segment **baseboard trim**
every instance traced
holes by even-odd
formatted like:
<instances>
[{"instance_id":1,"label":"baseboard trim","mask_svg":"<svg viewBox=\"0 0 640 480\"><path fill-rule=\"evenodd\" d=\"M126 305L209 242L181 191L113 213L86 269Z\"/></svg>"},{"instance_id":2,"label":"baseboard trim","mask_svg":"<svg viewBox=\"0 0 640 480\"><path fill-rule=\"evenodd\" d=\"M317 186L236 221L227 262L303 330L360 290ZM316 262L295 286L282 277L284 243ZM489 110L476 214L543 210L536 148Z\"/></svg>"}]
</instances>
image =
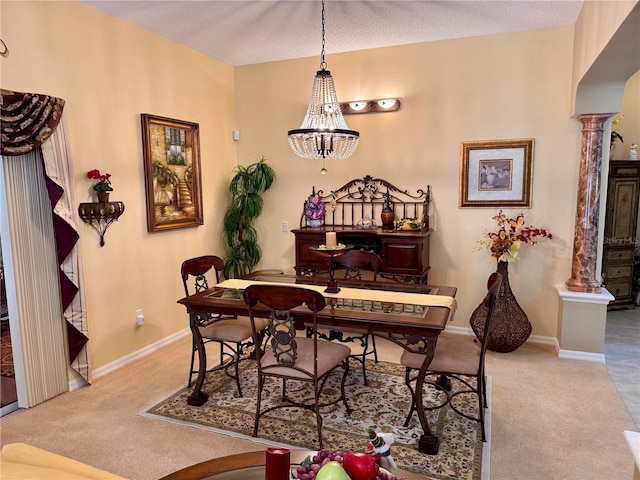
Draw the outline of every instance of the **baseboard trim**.
<instances>
[{"instance_id":1,"label":"baseboard trim","mask_svg":"<svg viewBox=\"0 0 640 480\"><path fill-rule=\"evenodd\" d=\"M97 369L93 373L93 378L98 378L116 370L165 346L183 337L191 334L190 330L188 327L173 334L134 352L106 365Z\"/></svg>"},{"instance_id":2,"label":"baseboard trim","mask_svg":"<svg viewBox=\"0 0 640 480\"><path fill-rule=\"evenodd\" d=\"M577 351L558 349L558 358L581 360L588 361L605 364L605 355L601 353L595 353L589 352Z\"/></svg>"},{"instance_id":3,"label":"baseboard trim","mask_svg":"<svg viewBox=\"0 0 640 480\"><path fill-rule=\"evenodd\" d=\"M192 334L188 327L173 334L132 353L125 356L115 361L105 365L93 371L93 378L96 379L127 365L179 339ZM72 391L87 384L82 378L69 381L69 389Z\"/></svg>"},{"instance_id":4,"label":"baseboard trim","mask_svg":"<svg viewBox=\"0 0 640 480\"><path fill-rule=\"evenodd\" d=\"M15 411L19 409L18 402L16 401L11 403L0 408L0 417L4 416Z\"/></svg>"},{"instance_id":5,"label":"baseboard trim","mask_svg":"<svg viewBox=\"0 0 640 480\"><path fill-rule=\"evenodd\" d=\"M604 354L579 351L561 350L557 338L536 335L532 335L527 339L527 343L546 345L553 346L559 358L574 359L601 363L605 363L605 359ZM445 331L456 334L474 337L475 335L473 331L470 327L448 326Z\"/></svg>"},{"instance_id":6,"label":"baseboard trim","mask_svg":"<svg viewBox=\"0 0 640 480\"><path fill-rule=\"evenodd\" d=\"M536 344L554 345L558 345L557 339L553 337L548 337L536 335L531 335L526 342ZM475 337L475 334L471 328L472 327L447 326L445 331L456 334L460 335L464 335L468 336Z\"/></svg>"},{"instance_id":7,"label":"baseboard trim","mask_svg":"<svg viewBox=\"0 0 640 480\"><path fill-rule=\"evenodd\" d=\"M92 377L96 379L114 371L163 347L179 339L191 334L190 329L186 328L171 335L95 370ZM554 346L557 354L559 358L575 359L595 362L600 363L605 363L605 359L604 354L566 350L560 350L557 338L534 335L531 335L527 342ZM447 326L446 331L460 335L475 336L470 327L452 326ZM69 382L69 390L73 391L87 384L80 378Z\"/></svg>"}]
</instances>

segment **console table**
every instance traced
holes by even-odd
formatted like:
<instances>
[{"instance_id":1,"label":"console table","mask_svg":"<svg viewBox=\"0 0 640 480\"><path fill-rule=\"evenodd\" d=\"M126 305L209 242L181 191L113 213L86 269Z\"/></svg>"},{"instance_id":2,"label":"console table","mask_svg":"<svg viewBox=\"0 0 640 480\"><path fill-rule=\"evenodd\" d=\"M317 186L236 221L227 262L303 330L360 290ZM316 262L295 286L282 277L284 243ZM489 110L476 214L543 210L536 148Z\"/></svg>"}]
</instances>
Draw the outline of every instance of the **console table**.
<instances>
[{"instance_id":1,"label":"console table","mask_svg":"<svg viewBox=\"0 0 640 480\"><path fill-rule=\"evenodd\" d=\"M326 195L320 190L312 189L312 196L319 196L325 205L327 212L322 227L308 227L304 213L308 200L305 202L299 228L291 230L295 237L295 270L298 275L313 275L329 269L329 260L313 252L310 248L325 243L326 231L336 231L338 243L353 245L355 249L363 249L375 252L382 257L382 270L378 275L400 281L408 281L418 283L427 283L429 267L429 244L432 231L429 227L430 199L430 186L423 190L418 190L413 194L406 190L401 190L385 180L366 176L361 179L355 179ZM390 226L382 224L381 218L390 208L396 221ZM415 229L402 229L400 219L411 219Z\"/></svg>"}]
</instances>

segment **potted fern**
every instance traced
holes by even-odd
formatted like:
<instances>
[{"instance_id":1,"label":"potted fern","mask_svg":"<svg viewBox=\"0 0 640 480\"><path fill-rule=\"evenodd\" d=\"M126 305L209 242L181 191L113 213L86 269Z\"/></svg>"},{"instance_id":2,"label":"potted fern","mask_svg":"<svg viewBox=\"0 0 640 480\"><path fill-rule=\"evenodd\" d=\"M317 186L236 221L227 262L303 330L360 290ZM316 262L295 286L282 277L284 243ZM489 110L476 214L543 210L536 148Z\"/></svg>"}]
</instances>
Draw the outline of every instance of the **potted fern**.
<instances>
[{"instance_id":1,"label":"potted fern","mask_svg":"<svg viewBox=\"0 0 640 480\"><path fill-rule=\"evenodd\" d=\"M224 221L224 233L227 246L227 254L225 258L224 274L225 278L236 278L250 272L259 261L261 257L261 250L257 243L258 234L252 223L262 212L263 204L262 194L270 188L276 177L274 170L266 163L267 159L263 155L258 161L246 167L239 165L234 169L235 175L230 181L229 190L232 195L231 203L225 214Z\"/></svg>"}]
</instances>

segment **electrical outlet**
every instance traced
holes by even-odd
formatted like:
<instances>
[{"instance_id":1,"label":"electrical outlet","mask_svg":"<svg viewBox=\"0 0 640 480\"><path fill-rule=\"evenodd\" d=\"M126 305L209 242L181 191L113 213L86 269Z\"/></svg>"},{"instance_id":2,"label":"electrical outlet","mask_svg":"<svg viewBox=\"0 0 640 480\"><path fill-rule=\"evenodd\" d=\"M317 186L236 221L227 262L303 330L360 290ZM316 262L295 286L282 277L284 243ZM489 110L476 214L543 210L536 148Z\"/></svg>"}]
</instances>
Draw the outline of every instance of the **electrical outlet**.
<instances>
[{"instance_id":1,"label":"electrical outlet","mask_svg":"<svg viewBox=\"0 0 640 480\"><path fill-rule=\"evenodd\" d=\"M136 309L136 322L137 326L141 326L143 325L145 320L142 309L138 309L137 311Z\"/></svg>"},{"instance_id":2,"label":"electrical outlet","mask_svg":"<svg viewBox=\"0 0 640 480\"><path fill-rule=\"evenodd\" d=\"M282 222L282 232L289 232L289 226L288 222L284 221L286 222Z\"/></svg>"}]
</instances>

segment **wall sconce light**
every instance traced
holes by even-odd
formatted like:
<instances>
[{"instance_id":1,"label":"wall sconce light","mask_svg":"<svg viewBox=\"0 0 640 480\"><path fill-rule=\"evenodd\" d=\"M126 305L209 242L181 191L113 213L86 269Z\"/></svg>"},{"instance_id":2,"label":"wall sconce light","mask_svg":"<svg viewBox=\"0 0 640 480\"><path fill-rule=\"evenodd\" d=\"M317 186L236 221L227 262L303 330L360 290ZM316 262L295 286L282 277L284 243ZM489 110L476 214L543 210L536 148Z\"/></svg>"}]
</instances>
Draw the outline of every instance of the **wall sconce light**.
<instances>
[{"instance_id":1,"label":"wall sconce light","mask_svg":"<svg viewBox=\"0 0 640 480\"><path fill-rule=\"evenodd\" d=\"M367 100L353 101L340 103L341 111L343 115L354 114L373 113L390 112L399 110L401 106L400 100L396 98L385 98L387 99Z\"/></svg>"},{"instance_id":2,"label":"wall sconce light","mask_svg":"<svg viewBox=\"0 0 640 480\"><path fill-rule=\"evenodd\" d=\"M78 212L82 220L96 230L100 236L100 247L104 246L104 236L107 230L113 222L117 220L121 216L125 209L123 202L118 201L114 202L104 202L80 203Z\"/></svg>"}]
</instances>

